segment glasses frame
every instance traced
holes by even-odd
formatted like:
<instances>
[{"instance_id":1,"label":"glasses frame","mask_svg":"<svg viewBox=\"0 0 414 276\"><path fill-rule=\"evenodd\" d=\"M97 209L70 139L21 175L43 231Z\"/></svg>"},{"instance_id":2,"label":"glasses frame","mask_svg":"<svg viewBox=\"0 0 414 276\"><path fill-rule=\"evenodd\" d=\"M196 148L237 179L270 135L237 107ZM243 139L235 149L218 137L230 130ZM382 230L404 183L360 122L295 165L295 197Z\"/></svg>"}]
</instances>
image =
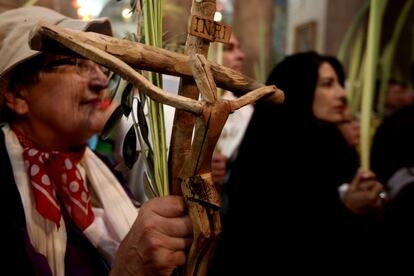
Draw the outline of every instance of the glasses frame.
<instances>
[{"instance_id":1,"label":"glasses frame","mask_svg":"<svg viewBox=\"0 0 414 276\"><path fill-rule=\"evenodd\" d=\"M75 71L81 76L86 77L90 75L92 71L98 69L109 79L112 73L109 69L94 62L90 60L81 58L73 57L64 57L55 60L49 61L44 64L42 69L48 71L52 71L57 68L64 66L71 66L75 67Z\"/></svg>"}]
</instances>

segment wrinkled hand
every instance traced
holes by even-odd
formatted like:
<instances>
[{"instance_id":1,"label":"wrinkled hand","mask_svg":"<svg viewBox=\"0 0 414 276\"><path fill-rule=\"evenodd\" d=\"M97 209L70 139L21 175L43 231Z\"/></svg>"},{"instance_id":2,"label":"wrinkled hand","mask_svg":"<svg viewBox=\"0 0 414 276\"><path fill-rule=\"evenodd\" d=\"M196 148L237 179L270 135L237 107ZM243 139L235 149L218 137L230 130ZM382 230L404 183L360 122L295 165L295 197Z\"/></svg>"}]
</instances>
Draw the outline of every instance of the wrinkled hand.
<instances>
[{"instance_id":1,"label":"wrinkled hand","mask_svg":"<svg viewBox=\"0 0 414 276\"><path fill-rule=\"evenodd\" d=\"M217 185L218 184L223 184L225 179L226 173L227 157L219 152L215 152L212 157L211 170L213 182Z\"/></svg>"},{"instance_id":2,"label":"wrinkled hand","mask_svg":"<svg viewBox=\"0 0 414 276\"><path fill-rule=\"evenodd\" d=\"M383 199L378 195L385 190L384 189L383 185L377 181L374 173L370 171L365 171L359 170L355 176L349 188L344 197L343 202L347 207L355 213L359 215L365 214L371 212L380 211L383 206Z\"/></svg>"},{"instance_id":3,"label":"wrinkled hand","mask_svg":"<svg viewBox=\"0 0 414 276\"><path fill-rule=\"evenodd\" d=\"M155 275L171 275L175 268L184 264L186 260L186 250L190 247L192 240L192 225L185 206L183 198L178 196L164 196L166 197L155 198L143 204L140 209L139 214L134 224L128 234L122 242L120 246L110 275L114 276L125 275L140 275L144 276Z\"/></svg>"}]
</instances>

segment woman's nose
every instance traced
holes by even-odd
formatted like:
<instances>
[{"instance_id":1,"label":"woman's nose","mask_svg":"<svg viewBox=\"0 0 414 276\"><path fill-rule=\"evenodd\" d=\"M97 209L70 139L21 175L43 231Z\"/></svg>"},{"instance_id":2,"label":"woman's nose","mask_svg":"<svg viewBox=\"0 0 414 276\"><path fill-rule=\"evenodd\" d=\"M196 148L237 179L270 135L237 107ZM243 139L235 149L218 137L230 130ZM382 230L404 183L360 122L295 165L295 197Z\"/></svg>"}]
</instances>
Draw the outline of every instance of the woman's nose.
<instances>
[{"instance_id":1,"label":"woman's nose","mask_svg":"<svg viewBox=\"0 0 414 276\"><path fill-rule=\"evenodd\" d=\"M237 53L240 60L244 60L245 58L245 54L241 49L237 49Z\"/></svg>"},{"instance_id":2,"label":"woman's nose","mask_svg":"<svg viewBox=\"0 0 414 276\"><path fill-rule=\"evenodd\" d=\"M97 64L90 72L90 76L89 87L92 91L99 92L102 90L107 88L109 84L109 80L108 78L103 72Z\"/></svg>"},{"instance_id":3,"label":"woman's nose","mask_svg":"<svg viewBox=\"0 0 414 276\"><path fill-rule=\"evenodd\" d=\"M342 98L345 97L346 97L347 94L345 88L343 86L339 85L338 86L338 90L337 88L338 94L338 96Z\"/></svg>"}]
</instances>

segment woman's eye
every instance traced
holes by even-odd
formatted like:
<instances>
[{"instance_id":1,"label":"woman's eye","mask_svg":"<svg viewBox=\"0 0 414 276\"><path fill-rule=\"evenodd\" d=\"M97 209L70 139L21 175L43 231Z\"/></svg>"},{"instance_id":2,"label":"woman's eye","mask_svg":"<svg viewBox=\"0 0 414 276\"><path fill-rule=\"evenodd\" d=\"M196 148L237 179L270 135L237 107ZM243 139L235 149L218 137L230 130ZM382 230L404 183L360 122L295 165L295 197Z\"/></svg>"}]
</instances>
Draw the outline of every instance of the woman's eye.
<instances>
[{"instance_id":1,"label":"woman's eye","mask_svg":"<svg viewBox=\"0 0 414 276\"><path fill-rule=\"evenodd\" d=\"M330 87L334 84L334 80L330 79L328 80L324 80L320 82L320 86L325 87Z\"/></svg>"}]
</instances>

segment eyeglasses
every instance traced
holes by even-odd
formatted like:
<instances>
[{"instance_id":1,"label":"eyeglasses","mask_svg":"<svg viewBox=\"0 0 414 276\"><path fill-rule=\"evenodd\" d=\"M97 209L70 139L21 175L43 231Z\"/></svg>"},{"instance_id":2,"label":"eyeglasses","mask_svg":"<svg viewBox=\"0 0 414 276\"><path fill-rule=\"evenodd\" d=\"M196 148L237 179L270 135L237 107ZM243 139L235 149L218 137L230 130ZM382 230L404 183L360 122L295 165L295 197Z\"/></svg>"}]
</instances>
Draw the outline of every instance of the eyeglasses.
<instances>
[{"instance_id":1,"label":"eyeglasses","mask_svg":"<svg viewBox=\"0 0 414 276\"><path fill-rule=\"evenodd\" d=\"M111 71L107 68L96 63L90 60L79 58L70 57L66 57L66 58L57 59L52 61L46 62L46 63L43 67L44 70L49 71L47 70L52 70L62 66L73 66L78 74L85 77L89 76L93 70L98 70L102 72L105 76L109 78L111 74Z\"/></svg>"}]
</instances>

